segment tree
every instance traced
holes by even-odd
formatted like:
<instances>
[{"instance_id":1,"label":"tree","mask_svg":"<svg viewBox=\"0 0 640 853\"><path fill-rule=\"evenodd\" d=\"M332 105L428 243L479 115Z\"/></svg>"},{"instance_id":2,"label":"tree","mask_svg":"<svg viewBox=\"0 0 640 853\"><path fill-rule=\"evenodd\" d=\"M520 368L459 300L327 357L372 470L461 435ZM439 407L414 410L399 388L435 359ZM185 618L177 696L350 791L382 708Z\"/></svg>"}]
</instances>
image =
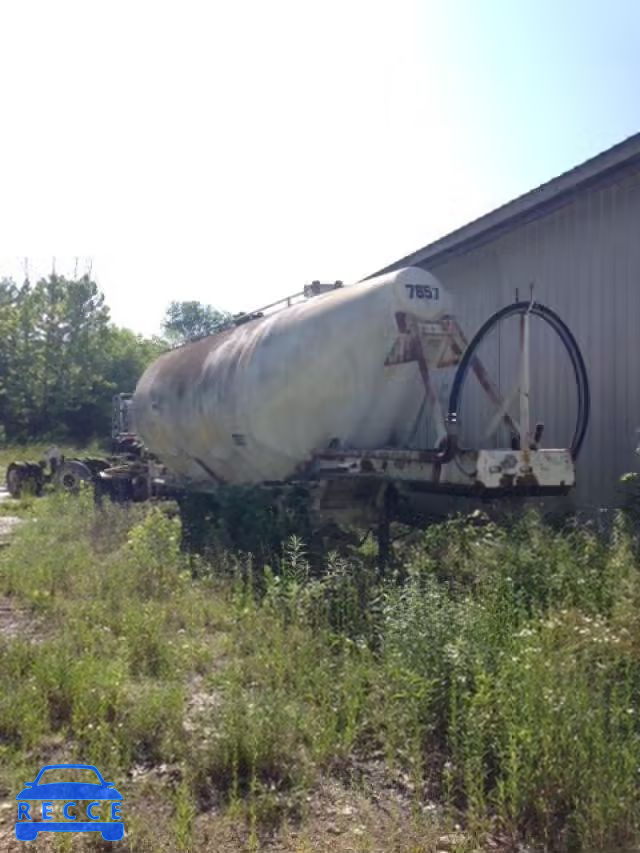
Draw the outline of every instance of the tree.
<instances>
[{"instance_id":1,"label":"tree","mask_svg":"<svg viewBox=\"0 0 640 853\"><path fill-rule=\"evenodd\" d=\"M145 368L167 345L163 342L148 340L125 329L119 329L110 323L108 309L96 284L86 276L76 281L52 275L33 286L27 281L20 287L8 280L0 280L0 424L6 437L12 441L40 437L68 437L82 441L97 435L108 436L113 393L131 391Z\"/></svg>"},{"instance_id":2,"label":"tree","mask_svg":"<svg viewBox=\"0 0 640 853\"><path fill-rule=\"evenodd\" d=\"M71 281L55 274L36 283L31 296L35 310L35 323L33 329L38 370L35 380L35 408L30 425L30 433L47 433L63 425L66 430L78 436L91 432L95 426L95 413L106 388L106 379L104 375L104 343L109 327L109 311L96 284L87 277Z\"/></svg>"},{"instance_id":3,"label":"tree","mask_svg":"<svg viewBox=\"0 0 640 853\"><path fill-rule=\"evenodd\" d=\"M167 350L167 343L161 339L155 337L150 339L125 328L111 326L105 344L105 353L107 361L105 368L105 374L113 389L113 393L130 392L134 390L138 380L148 365L160 355Z\"/></svg>"},{"instance_id":4,"label":"tree","mask_svg":"<svg viewBox=\"0 0 640 853\"><path fill-rule=\"evenodd\" d=\"M214 308L213 306L195 301L172 301L167 309L163 323L163 331L169 341L173 344L180 344L220 332L232 325L233 321L231 314Z\"/></svg>"}]
</instances>

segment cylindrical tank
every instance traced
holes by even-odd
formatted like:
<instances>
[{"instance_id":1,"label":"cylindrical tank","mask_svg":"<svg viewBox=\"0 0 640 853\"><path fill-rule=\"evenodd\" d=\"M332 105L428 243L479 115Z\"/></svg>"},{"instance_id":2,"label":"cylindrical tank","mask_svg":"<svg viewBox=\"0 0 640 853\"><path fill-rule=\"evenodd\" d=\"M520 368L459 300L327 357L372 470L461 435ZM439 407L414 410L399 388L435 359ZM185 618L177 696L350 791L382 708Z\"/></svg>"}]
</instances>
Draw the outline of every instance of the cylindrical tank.
<instances>
[{"instance_id":1,"label":"cylindrical tank","mask_svg":"<svg viewBox=\"0 0 640 853\"><path fill-rule=\"evenodd\" d=\"M410 314L419 320L433 320L451 312L451 300L439 282L425 270L409 267L381 277L338 289L164 354L150 366L139 381L133 400L134 423L145 444L174 473L196 484L214 481L234 484L286 480L302 470L314 453L330 447L366 449L407 446L426 399L418 362L384 365L399 335L399 314Z\"/></svg>"}]
</instances>

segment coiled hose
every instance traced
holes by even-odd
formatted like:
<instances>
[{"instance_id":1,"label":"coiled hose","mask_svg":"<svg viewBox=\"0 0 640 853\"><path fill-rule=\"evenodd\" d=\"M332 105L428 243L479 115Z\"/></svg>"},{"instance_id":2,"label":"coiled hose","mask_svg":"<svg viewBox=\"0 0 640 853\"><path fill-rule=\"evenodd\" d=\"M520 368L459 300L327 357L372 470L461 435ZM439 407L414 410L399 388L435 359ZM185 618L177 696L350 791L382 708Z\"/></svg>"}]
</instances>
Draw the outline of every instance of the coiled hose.
<instances>
[{"instance_id":1,"label":"coiled hose","mask_svg":"<svg viewBox=\"0 0 640 853\"><path fill-rule=\"evenodd\" d=\"M576 423L570 447L572 458L576 459L583 443L588 425L590 409L590 395L588 379L585 363L575 338L567 326L555 312L541 304L522 301L505 307L490 317L478 331L466 349L456 372L450 394L448 419L454 423L457 419L464 385L469 368L473 363L478 347L487 334L501 321L510 317L528 312L546 322L560 338L571 362L576 382L578 401Z\"/></svg>"}]
</instances>

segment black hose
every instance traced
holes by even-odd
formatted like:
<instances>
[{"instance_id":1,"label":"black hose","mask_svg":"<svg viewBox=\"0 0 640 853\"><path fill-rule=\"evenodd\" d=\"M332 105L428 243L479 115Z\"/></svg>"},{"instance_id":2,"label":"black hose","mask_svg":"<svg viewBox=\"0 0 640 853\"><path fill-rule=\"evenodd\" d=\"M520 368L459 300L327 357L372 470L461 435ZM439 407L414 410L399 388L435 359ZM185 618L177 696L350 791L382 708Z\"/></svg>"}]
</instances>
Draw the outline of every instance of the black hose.
<instances>
[{"instance_id":1,"label":"black hose","mask_svg":"<svg viewBox=\"0 0 640 853\"><path fill-rule=\"evenodd\" d=\"M449 420L457 420L464 382L477 350L484 337L502 320L512 316L528 312L545 321L554 330L561 340L572 364L576 382L578 400L576 424L570 447L572 458L576 459L583 443L588 425L590 408L590 395L588 379L585 363L575 338L567 326L556 313L547 307L538 303L517 302L500 310L487 320L476 334L466 349L456 372L451 390L449 401Z\"/></svg>"}]
</instances>

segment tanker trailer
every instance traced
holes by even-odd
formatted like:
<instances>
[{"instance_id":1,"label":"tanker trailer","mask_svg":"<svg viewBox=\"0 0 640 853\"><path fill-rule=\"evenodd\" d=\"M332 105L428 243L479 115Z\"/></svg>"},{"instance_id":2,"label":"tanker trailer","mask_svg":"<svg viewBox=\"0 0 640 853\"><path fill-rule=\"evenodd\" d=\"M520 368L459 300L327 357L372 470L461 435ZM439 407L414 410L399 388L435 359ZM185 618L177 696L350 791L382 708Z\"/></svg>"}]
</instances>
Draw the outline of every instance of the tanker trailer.
<instances>
[{"instance_id":1,"label":"tanker trailer","mask_svg":"<svg viewBox=\"0 0 640 853\"><path fill-rule=\"evenodd\" d=\"M585 367L573 336L557 315L534 301L513 303L489 319L469 344L456 319L452 297L435 277L422 269L410 267L367 281L334 289L293 305L288 298L280 307L218 334L181 346L163 355L147 369L137 385L132 404L137 433L162 465L149 467L150 493L216 492L223 485L303 483L313 490L316 507L332 516L359 504L371 512L386 514L393 494L415 499L424 492L460 495L563 494L575 483L574 461L586 431L589 397ZM543 320L560 339L567 353L576 383L578 404L574 437L561 448L541 448L543 424L532 425L530 406L530 327L533 319ZM467 378L473 375L495 411L491 430L507 425L510 438L506 446L459 447L457 439L458 413ZM500 323L513 316L519 319L517 384L504 395L478 356L481 342ZM438 375L455 370L448 399L444 401Z\"/></svg>"},{"instance_id":2,"label":"tanker trailer","mask_svg":"<svg viewBox=\"0 0 640 853\"><path fill-rule=\"evenodd\" d=\"M397 312L409 310L420 321L435 321L452 312L449 296L429 273L411 268L368 284L341 288L205 339L180 347L160 357L141 378L133 399L135 425L146 446L161 459L171 471L197 488L215 483L242 484L287 480L299 473L317 451L331 447L369 449L407 446L409 429L421 405L423 393L419 370L385 367L385 360L398 335Z\"/></svg>"}]
</instances>

